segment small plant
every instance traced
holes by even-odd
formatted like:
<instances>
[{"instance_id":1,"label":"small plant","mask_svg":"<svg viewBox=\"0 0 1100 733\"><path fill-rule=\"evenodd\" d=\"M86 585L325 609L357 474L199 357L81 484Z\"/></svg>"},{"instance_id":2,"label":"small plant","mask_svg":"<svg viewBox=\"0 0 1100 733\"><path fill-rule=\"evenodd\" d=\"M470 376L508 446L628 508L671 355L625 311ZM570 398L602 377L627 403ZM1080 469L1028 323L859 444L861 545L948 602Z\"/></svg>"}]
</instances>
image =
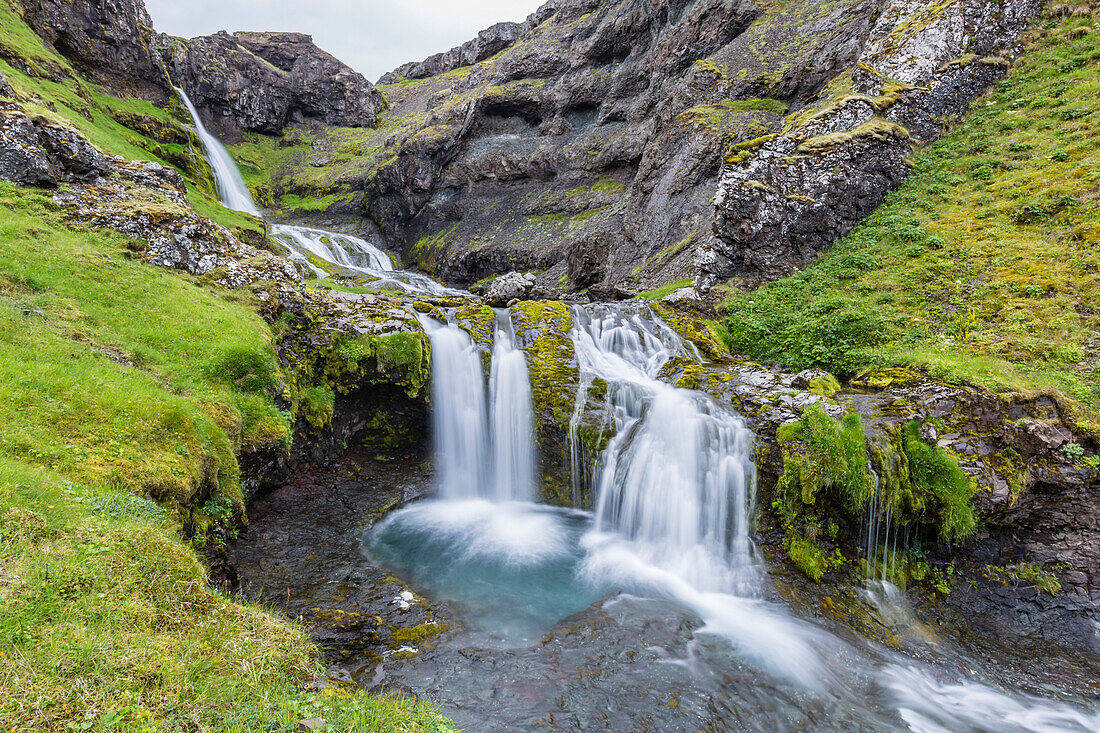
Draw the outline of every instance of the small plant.
<instances>
[{"instance_id":1,"label":"small plant","mask_svg":"<svg viewBox=\"0 0 1100 733\"><path fill-rule=\"evenodd\" d=\"M1074 462L1081 460L1084 456L1085 450L1080 444L1071 442L1066 444L1061 447L1061 451L1067 460Z\"/></svg>"}]
</instances>

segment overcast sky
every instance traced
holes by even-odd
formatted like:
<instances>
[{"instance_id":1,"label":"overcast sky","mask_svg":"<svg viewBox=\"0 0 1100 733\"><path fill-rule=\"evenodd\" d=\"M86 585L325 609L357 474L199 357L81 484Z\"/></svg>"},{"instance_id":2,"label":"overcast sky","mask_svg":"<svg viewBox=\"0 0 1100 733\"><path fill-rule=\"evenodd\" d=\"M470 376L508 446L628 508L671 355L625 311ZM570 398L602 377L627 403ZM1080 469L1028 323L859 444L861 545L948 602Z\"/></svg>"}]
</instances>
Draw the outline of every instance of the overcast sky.
<instances>
[{"instance_id":1,"label":"overcast sky","mask_svg":"<svg viewBox=\"0 0 1100 733\"><path fill-rule=\"evenodd\" d=\"M474 37L478 31L500 21L521 21L542 4L545 0L145 0L157 30L178 36L191 37L225 31L292 31L311 34L318 45L362 73L373 82L384 73L407 61L418 61L434 53L448 50Z\"/></svg>"}]
</instances>

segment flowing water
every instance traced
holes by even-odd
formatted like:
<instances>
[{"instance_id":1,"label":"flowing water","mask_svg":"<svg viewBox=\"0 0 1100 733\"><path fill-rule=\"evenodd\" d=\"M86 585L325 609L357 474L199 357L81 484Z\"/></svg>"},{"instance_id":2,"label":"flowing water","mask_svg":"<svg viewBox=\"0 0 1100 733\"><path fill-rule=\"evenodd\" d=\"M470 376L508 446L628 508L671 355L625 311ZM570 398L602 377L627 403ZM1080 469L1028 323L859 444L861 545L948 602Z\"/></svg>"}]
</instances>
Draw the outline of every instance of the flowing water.
<instances>
[{"instance_id":1,"label":"flowing water","mask_svg":"<svg viewBox=\"0 0 1100 733\"><path fill-rule=\"evenodd\" d=\"M506 310L498 312L491 353L486 354L459 325L423 319L432 347L436 497L393 512L366 534L365 548L374 558L438 600L453 603L468 631L395 673L402 686L431 693L470 730L552 729L785 730L1056 732L1100 730L1100 715L1095 710L1000 689L977 665L935 645L921 651L921 663L849 634L840 636L795 615L769 594L769 579L751 539L754 498L753 435L740 416L701 393L674 388L659 377L671 360L700 357L643 305L575 307L572 337L581 381L569 434L575 497L594 493L593 512L534 504L538 480L529 374ZM276 224L271 232L317 277L331 267L419 293L454 293L420 274L395 272L388 256L362 239L316 229ZM225 148L207 132L183 92L227 207L253 214L259 213ZM897 541L897 529L873 507L867 520L870 577L890 597L887 562ZM598 420L607 446L590 456L579 437L582 420ZM600 381L607 390L594 414L589 392Z\"/></svg>"},{"instance_id":2,"label":"flowing water","mask_svg":"<svg viewBox=\"0 0 1100 733\"><path fill-rule=\"evenodd\" d=\"M300 264L315 277L325 278L333 274L330 270L361 276L366 286L376 289L390 287L409 293L439 296L465 294L461 291L447 287L420 273L395 270L390 258L386 253L359 237L315 228L285 224L272 224L270 235L287 248L289 259ZM244 182L237 166L223 144L207 130L192 102L182 89L176 88L191 116L213 174L220 202L227 208L259 217L264 217Z\"/></svg>"}]
</instances>

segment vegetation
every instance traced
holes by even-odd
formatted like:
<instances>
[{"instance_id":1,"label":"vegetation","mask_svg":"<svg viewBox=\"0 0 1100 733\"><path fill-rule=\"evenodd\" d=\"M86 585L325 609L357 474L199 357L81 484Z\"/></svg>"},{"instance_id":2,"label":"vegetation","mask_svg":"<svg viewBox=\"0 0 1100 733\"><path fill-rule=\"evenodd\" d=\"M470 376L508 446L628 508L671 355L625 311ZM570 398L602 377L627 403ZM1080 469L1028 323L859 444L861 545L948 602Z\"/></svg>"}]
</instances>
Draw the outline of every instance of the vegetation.
<instances>
[{"instance_id":1,"label":"vegetation","mask_svg":"<svg viewBox=\"0 0 1100 733\"><path fill-rule=\"evenodd\" d=\"M939 378L969 382L992 390L1054 394L1083 431L1100 435L1100 369L1095 338L1100 316L1091 304L1100 301L1100 202L1094 194L1100 178L1100 139L1094 134L1100 94L1100 35L1088 16L1046 20L1044 30L1030 37L1029 50L953 132L916 155L912 175L873 215L807 269L754 291L732 290L728 296L726 321L733 351L795 369L818 366L846 376L869 366L905 365L926 370Z\"/></svg>"},{"instance_id":2,"label":"vegetation","mask_svg":"<svg viewBox=\"0 0 1100 733\"><path fill-rule=\"evenodd\" d=\"M909 525L929 527L944 544L957 543L974 533L977 521L970 500L973 494L972 482L947 452L922 441L919 421L909 421L900 426L897 434L874 442L870 453L859 415L849 412L841 421L832 420L820 405L812 405L805 410L800 420L780 427L777 438L783 452L783 468L772 504L784 532L784 547L793 563L816 581L841 563L840 555L826 553L819 544L826 537L835 540L841 524L858 525L865 520L871 498L876 497L872 510L880 520L889 516L895 527ZM878 487L871 473L872 462L879 477ZM897 568L896 560L889 561L890 568Z\"/></svg>"},{"instance_id":3,"label":"vegetation","mask_svg":"<svg viewBox=\"0 0 1100 733\"><path fill-rule=\"evenodd\" d=\"M411 730L444 730L429 708L409 702L338 693L307 695L301 685L320 672L318 655L305 632L265 612L222 597L207 585L204 570L193 550L179 540L185 524L218 542L214 526L232 526L242 510L237 452L284 445L290 440L290 418L276 408L273 393L278 373L270 331L245 296L210 289L195 281L133 260L123 236L70 230L45 195L1 184L0 205L6 213L0 228L0 417L6 426L0 437L0 671L0 715L14 731L65 730L70 723L91 730L293 730L297 720L315 710L340 730L388 730L399 723ZM323 411L327 396L307 394L311 411ZM156 498L173 511L167 512L145 496Z\"/></svg>"},{"instance_id":4,"label":"vegetation","mask_svg":"<svg viewBox=\"0 0 1100 733\"><path fill-rule=\"evenodd\" d=\"M305 630L267 611L225 597L210 586L195 547L216 548L244 519L238 454L256 450L282 451L290 443L293 413L280 409L282 374L275 356L273 331L257 314L252 294L212 289L208 282L147 265L134 257L135 244L119 234L72 229L46 193L0 183L0 418L5 423L0 435L0 715L6 731L294 731L302 718L324 717L329 730L453 731L428 705L393 697L377 698L333 688L317 693L305 686L324 670L317 650ZM177 166L185 176L194 208L247 237L263 238L263 222L221 208L184 112L172 104L165 110L138 99L119 99L90 84L25 25L10 0L0 4L0 66L27 111L78 130L105 152ZM299 402L307 422L324 421L333 397L322 387L305 390Z\"/></svg>"}]
</instances>

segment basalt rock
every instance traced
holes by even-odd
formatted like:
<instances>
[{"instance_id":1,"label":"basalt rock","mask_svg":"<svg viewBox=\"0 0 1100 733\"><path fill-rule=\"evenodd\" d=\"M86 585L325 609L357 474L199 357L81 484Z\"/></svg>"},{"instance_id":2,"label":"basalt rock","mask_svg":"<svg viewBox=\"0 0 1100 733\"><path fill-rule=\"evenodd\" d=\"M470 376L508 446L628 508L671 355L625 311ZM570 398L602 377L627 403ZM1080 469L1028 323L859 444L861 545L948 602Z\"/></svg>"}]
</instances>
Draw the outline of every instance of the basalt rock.
<instances>
[{"instance_id":1,"label":"basalt rock","mask_svg":"<svg viewBox=\"0 0 1100 733\"><path fill-rule=\"evenodd\" d=\"M948 120L962 116L971 101L1001 76L1018 51L1017 38L1043 7L1037 0L972 0L944 5L893 0L878 5L873 26L846 46L850 50L861 49L845 76L850 91L823 97L788 119L779 133L758 140L730 158L719 183L715 203L714 239L697 249L695 287L705 290L721 279L735 276L756 281L774 279L806 264L870 213L906 175L905 159L915 141L928 142L940 136Z\"/></svg>"},{"instance_id":2,"label":"basalt rock","mask_svg":"<svg viewBox=\"0 0 1100 733\"><path fill-rule=\"evenodd\" d=\"M185 90L212 131L227 139L239 139L243 132L279 133L291 122L316 120L332 125L350 127L372 126L386 103L381 94L362 76L314 45L310 36L292 33L240 33L233 35L222 32L214 35L187 40L163 36L158 39L158 47L173 80Z\"/></svg>"},{"instance_id":3,"label":"basalt rock","mask_svg":"<svg viewBox=\"0 0 1100 733\"><path fill-rule=\"evenodd\" d=\"M355 148L371 160L345 164L327 151L341 141L318 138L308 164L323 169L348 204L337 213L365 216L365 226L412 262L448 280L466 284L514 270L551 271L560 283L542 283L577 291L605 282L630 292L693 277L701 290L731 275L754 281L775 278L809 261L873 210L907 173L906 157L914 142L931 140L1005 69L1021 32L1040 9L1036 0L969 0L949 5L885 0L804 0L779 8L758 6L749 0L554 0L523 23L496 26L469 43L418 63L406 64L383 78L393 124ZM272 177L274 191L298 195L307 187L289 168Z\"/></svg>"},{"instance_id":4,"label":"basalt rock","mask_svg":"<svg viewBox=\"0 0 1100 733\"><path fill-rule=\"evenodd\" d=\"M73 130L41 117L30 117L17 105L0 103L0 179L20 184L53 187L63 182L91 182L100 178L108 172L108 160L81 135Z\"/></svg>"},{"instance_id":5,"label":"basalt rock","mask_svg":"<svg viewBox=\"0 0 1100 733\"><path fill-rule=\"evenodd\" d=\"M136 94L158 102L167 100L171 87L163 62L155 50L156 33L142 0L20 0L25 22L82 73L116 92Z\"/></svg>"}]
</instances>

